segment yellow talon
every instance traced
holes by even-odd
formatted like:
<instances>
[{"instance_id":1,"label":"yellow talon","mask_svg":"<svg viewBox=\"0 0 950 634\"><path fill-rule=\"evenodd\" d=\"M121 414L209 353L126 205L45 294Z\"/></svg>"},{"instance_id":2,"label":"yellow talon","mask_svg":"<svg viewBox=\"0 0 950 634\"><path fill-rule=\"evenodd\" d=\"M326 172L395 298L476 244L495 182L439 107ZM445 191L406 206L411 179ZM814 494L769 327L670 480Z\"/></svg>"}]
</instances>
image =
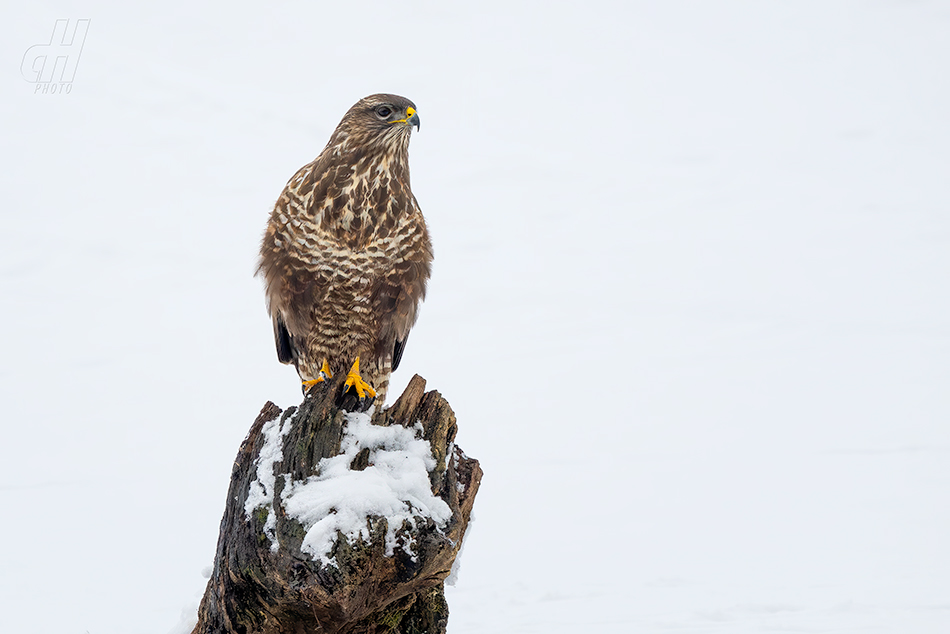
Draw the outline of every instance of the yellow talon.
<instances>
[{"instance_id":1,"label":"yellow talon","mask_svg":"<svg viewBox=\"0 0 950 634\"><path fill-rule=\"evenodd\" d=\"M362 379L359 373L359 357L357 357L347 376L344 386L344 393L351 387L355 388L356 392L360 399L364 399L367 393L374 398L377 394L372 387Z\"/></svg>"},{"instance_id":2,"label":"yellow talon","mask_svg":"<svg viewBox=\"0 0 950 634\"><path fill-rule=\"evenodd\" d=\"M326 360L324 360L320 371L316 379L302 381L302 384L305 389L305 391L320 383L325 381L333 376L329 368Z\"/></svg>"}]
</instances>

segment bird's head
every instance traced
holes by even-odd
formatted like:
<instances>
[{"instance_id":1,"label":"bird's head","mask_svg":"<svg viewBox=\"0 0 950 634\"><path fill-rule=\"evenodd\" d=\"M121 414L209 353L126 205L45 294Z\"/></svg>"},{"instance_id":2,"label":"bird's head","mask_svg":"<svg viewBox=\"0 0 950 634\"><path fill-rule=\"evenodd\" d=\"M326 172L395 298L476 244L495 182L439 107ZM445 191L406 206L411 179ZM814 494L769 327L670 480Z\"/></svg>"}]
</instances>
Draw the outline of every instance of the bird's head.
<instances>
[{"instance_id":1,"label":"bird's head","mask_svg":"<svg viewBox=\"0 0 950 634\"><path fill-rule=\"evenodd\" d=\"M418 130L420 126L420 120L414 103L403 97L390 94L376 94L360 99L344 116L333 136L340 137L342 133L358 145L366 147L376 147L381 150L390 151L400 148L406 149L413 125Z\"/></svg>"}]
</instances>

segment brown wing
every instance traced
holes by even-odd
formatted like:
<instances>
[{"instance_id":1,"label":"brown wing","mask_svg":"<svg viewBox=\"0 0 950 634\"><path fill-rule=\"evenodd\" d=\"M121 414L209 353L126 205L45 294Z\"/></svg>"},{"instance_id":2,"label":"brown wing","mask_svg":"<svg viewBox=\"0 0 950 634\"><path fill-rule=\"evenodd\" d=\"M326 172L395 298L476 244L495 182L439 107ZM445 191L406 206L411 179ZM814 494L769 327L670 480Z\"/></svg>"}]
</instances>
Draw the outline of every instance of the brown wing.
<instances>
[{"instance_id":1,"label":"brown wing","mask_svg":"<svg viewBox=\"0 0 950 634\"><path fill-rule=\"evenodd\" d=\"M286 364L295 363L296 355L291 336L279 314L273 316L273 320L275 341L279 361Z\"/></svg>"},{"instance_id":2,"label":"brown wing","mask_svg":"<svg viewBox=\"0 0 950 634\"><path fill-rule=\"evenodd\" d=\"M403 340L396 339L394 346L393 355L391 365L391 370L394 371L398 368L408 336L408 332L406 336Z\"/></svg>"},{"instance_id":3,"label":"brown wing","mask_svg":"<svg viewBox=\"0 0 950 634\"><path fill-rule=\"evenodd\" d=\"M272 212L262 243L258 272L264 279L268 312L272 317L276 347L279 360L283 363L297 363L299 354L294 340L302 340L308 331L310 316L309 311L315 296L320 295L319 289L315 289L323 279L302 269L303 264L290 255L287 241L294 230L287 223L300 214L300 208L307 209L312 203L314 190L324 190L331 179L323 167L324 160L322 154L317 159L301 168L286 185Z\"/></svg>"},{"instance_id":4,"label":"brown wing","mask_svg":"<svg viewBox=\"0 0 950 634\"><path fill-rule=\"evenodd\" d=\"M380 330L376 354L380 359L391 355L393 371L397 368L402 356L409 333L416 320L418 306L425 295L427 281L431 270L431 251L427 248L415 254L413 259L395 263L391 272L378 282L373 294L374 311L377 316Z\"/></svg>"}]
</instances>

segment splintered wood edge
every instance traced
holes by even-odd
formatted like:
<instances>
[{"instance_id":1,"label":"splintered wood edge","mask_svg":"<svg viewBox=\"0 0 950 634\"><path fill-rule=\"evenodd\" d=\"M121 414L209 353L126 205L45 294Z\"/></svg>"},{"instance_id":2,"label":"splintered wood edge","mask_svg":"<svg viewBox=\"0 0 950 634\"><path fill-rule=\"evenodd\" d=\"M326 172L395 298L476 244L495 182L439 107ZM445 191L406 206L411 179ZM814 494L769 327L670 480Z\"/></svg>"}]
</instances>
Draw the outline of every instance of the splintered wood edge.
<instances>
[{"instance_id":1,"label":"splintered wood edge","mask_svg":"<svg viewBox=\"0 0 950 634\"><path fill-rule=\"evenodd\" d=\"M402 394L391 407L385 410L386 418L390 424L396 423L409 428L414 423L413 414L417 411L425 392L426 380L416 373L412 378Z\"/></svg>"}]
</instances>

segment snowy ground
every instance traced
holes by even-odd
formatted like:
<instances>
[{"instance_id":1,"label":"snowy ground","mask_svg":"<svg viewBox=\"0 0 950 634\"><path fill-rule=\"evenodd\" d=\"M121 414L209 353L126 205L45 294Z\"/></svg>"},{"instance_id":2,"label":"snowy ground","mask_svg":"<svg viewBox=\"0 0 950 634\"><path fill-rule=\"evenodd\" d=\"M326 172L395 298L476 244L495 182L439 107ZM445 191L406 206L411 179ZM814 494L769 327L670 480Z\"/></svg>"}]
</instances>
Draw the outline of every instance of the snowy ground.
<instances>
[{"instance_id":1,"label":"snowy ground","mask_svg":"<svg viewBox=\"0 0 950 634\"><path fill-rule=\"evenodd\" d=\"M173 0L151 6L100 2L6 3L0 23L0 297L0 393L3 403L0 473L0 631L18 634L166 634L199 599L212 558L233 456L260 407L268 398L285 407L300 400L295 373L277 363L259 282L252 277L257 246L269 210L288 177L317 154L347 107L367 93L404 93L418 104L423 127L411 145L413 187L430 222L437 255L430 293L390 392L397 395L416 371L449 398L460 418L459 444L486 470L457 586L449 590L450 632L878 632L944 634L950 622L950 2L894 1L479 3L198 3ZM93 19L70 95L37 95L19 71L25 50L48 40L56 18Z\"/></svg>"}]
</instances>

